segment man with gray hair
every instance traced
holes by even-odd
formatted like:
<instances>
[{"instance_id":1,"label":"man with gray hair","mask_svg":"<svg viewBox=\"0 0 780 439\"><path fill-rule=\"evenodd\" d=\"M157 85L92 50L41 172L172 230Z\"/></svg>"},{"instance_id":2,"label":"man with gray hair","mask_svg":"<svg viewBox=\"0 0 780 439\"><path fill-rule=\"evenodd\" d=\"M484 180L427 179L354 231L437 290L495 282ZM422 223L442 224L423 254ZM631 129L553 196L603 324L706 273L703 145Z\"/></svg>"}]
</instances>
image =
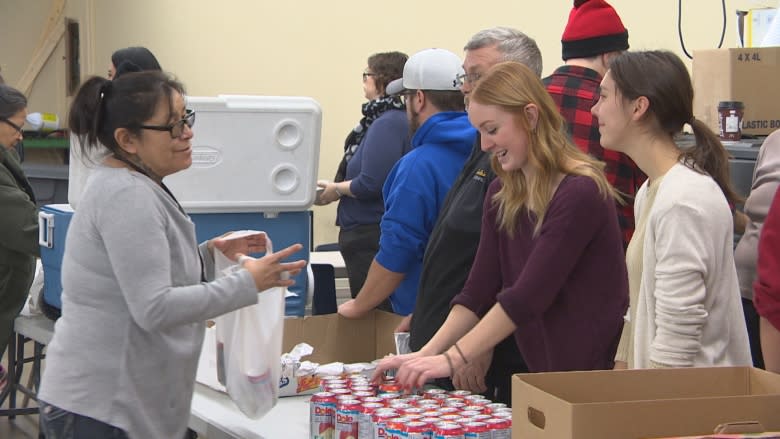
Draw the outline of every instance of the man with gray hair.
<instances>
[{"instance_id":1,"label":"man with gray hair","mask_svg":"<svg viewBox=\"0 0 780 439\"><path fill-rule=\"evenodd\" d=\"M481 151L480 140L478 136L468 160L448 193L426 248L413 316L402 323L399 329L410 331L410 348L416 352L427 343L443 324L449 312L451 299L462 290L471 268L479 242L484 196L495 175L490 166L490 155ZM465 46L464 71L458 78L465 101L482 76L495 64L506 61L515 61L526 65L541 77L542 55L534 40L518 30L506 27L495 27L477 32ZM512 335L499 344L492 353L469 362L468 366L456 371L451 383L439 381L439 385L485 393L492 400L511 403L511 374L528 371Z\"/></svg>"}]
</instances>

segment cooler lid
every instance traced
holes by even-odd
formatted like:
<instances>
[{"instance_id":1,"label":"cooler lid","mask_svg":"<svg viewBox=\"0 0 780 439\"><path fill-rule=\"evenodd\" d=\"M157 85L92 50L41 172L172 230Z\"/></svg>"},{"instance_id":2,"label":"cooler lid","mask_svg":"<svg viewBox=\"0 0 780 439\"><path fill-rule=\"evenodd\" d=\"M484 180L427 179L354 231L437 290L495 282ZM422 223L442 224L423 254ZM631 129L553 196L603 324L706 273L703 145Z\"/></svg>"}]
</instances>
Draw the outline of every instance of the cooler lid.
<instances>
[{"instance_id":1,"label":"cooler lid","mask_svg":"<svg viewBox=\"0 0 780 439\"><path fill-rule=\"evenodd\" d=\"M193 142L193 162L190 168L165 178L165 182L176 196L185 210L191 213L240 212L274 212L307 210L315 199L321 130L321 108L313 98L239 95L221 95L216 97L187 97L188 107L196 112Z\"/></svg>"}]
</instances>

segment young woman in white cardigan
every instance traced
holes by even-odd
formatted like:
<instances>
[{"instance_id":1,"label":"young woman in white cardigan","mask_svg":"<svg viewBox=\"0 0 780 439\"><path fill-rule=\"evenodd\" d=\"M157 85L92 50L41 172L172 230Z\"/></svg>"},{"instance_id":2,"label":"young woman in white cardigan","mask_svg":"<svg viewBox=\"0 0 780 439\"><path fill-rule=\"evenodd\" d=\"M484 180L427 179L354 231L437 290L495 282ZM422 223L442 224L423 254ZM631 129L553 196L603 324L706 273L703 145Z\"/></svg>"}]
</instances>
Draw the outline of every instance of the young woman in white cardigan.
<instances>
[{"instance_id":1,"label":"young woman in white cardigan","mask_svg":"<svg viewBox=\"0 0 780 439\"><path fill-rule=\"evenodd\" d=\"M715 134L692 114L693 89L687 68L675 54L665 51L626 52L613 61L601 84L600 98L591 111L598 118L602 147L626 153L649 177L637 194L635 202L636 230L626 252L630 292L630 307L616 359L616 367L640 368L751 365L751 358L733 257L732 214L730 207L739 199L730 185L727 152ZM696 142L693 147L683 150L673 140L687 122L693 130Z\"/></svg>"}]
</instances>

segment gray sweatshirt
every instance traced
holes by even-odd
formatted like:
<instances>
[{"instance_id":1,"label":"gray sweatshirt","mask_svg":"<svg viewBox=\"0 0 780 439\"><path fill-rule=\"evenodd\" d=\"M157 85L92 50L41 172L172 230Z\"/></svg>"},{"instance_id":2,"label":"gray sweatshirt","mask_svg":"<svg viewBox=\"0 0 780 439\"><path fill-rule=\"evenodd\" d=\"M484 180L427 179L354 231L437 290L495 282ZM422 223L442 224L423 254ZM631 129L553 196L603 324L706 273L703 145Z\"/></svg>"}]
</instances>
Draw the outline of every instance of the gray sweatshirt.
<instances>
[{"instance_id":1,"label":"gray sweatshirt","mask_svg":"<svg viewBox=\"0 0 780 439\"><path fill-rule=\"evenodd\" d=\"M745 230L735 250L735 260L741 293L743 298L753 300L753 284L756 279L756 271L758 255L758 243L762 226L780 182L780 131L776 131L765 139L760 149L755 168L751 190L744 206L744 212L748 218Z\"/></svg>"},{"instance_id":2,"label":"gray sweatshirt","mask_svg":"<svg viewBox=\"0 0 780 439\"><path fill-rule=\"evenodd\" d=\"M56 322L54 336L49 346L39 397L46 403L123 428L131 438L166 439L183 437L187 427L198 359L204 335L205 320L257 302L257 291L250 273L244 270L212 282L202 283L198 251L213 269L213 260L203 245L198 249L194 225L160 186L141 174L127 170L100 166L91 176L68 231L62 268L62 317Z\"/></svg>"}]
</instances>

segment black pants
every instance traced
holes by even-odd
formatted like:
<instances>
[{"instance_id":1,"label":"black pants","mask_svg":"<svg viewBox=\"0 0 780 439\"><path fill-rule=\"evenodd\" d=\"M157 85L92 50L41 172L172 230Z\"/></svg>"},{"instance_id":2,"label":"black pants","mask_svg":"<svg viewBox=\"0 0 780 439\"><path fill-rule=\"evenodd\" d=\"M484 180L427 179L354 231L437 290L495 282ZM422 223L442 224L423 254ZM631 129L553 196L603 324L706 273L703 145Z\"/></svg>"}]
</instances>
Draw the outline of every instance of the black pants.
<instances>
[{"instance_id":1,"label":"black pants","mask_svg":"<svg viewBox=\"0 0 780 439\"><path fill-rule=\"evenodd\" d=\"M513 335L511 335L495 346L491 364L486 374L485 380L487 388L485 392L486 397L496 402L501 402L506 404L511 407L511 378L513 374L520 373L528 373L528 368L523 358L518 349ZM440 379L435 381L438 386L448 390L453 390L454 388L450 379Z\"/></svg>"},{"instance_id":2,"label":"black pants","mask_svg":"<svg viewBox=\"0 0 780 439\"><path fill-rule=\"evenodd\" d=\"M345 266L347 271L352 299L356 297L363 286L367 277L372 262L379 249L380 229L379 224L370 224L368 225L362 225L346 231L342 229L339 234L339 249L345 262ZM377 309L392 312L392 307L388 298L377 307Z\"/></svg>"},{"instance_id":3,"label":"black pants","mask_svg":"<svg viewBox=\"0 0 780 439\"><path fill-rule=\"evenodd\" d=\"M743 310L749 338L750 348L754 366L763 369L765 368L763 358L760 341L759 318L752 301L744 298L742 299Z\"/></svg>"}]
</instances>

